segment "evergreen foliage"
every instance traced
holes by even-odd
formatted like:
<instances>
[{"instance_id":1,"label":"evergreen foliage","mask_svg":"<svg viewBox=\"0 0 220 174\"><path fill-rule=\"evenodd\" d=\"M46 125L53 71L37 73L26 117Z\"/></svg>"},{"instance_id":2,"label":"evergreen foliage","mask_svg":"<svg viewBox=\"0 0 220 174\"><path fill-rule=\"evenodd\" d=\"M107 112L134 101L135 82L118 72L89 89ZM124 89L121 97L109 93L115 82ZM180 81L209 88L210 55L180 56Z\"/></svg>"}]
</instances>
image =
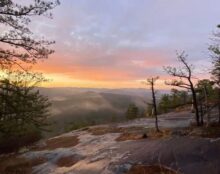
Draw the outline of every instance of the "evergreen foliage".
<instances>
[{"instance_id":1,"label":"evergreen foliage","mask_svg":"<svg viewBox=\"0 0 220 174\"><path fill-rule=\"evenodd\" d=\"M139 118L138 117L139 111L138 107L134 104L130 104L128 107L126 114L126 118L130 120L131 119Z\"/></svg>"}]
</instances>

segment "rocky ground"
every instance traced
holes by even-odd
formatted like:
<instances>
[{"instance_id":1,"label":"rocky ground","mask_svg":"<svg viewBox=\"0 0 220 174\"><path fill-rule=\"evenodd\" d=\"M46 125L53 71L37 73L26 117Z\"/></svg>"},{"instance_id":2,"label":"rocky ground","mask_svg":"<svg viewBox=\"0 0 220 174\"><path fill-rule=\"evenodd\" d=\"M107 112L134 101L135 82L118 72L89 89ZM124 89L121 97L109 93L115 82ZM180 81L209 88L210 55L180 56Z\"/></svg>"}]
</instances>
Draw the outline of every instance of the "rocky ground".
<instances>
[{"instance_id":1,"label":"rocky ground","mask_svg":"<svg viewBox=\"0 0 220 174\"><path fill-rule=\"evenodd\" d=\"M189 174L206 174L210 173L215 174L220 174L220 138L210 138L198 136L192 131L186 130L184 127L188 126L192 120L192 114L185 112L179 113L171 113L160 116L160 120L159 124L161 129L161 133L155 133L152 128L154 125L154 119L141 119L119 124L109 125L101 125L70 132L48 140L43 141L31 149L17 155L2 156L0 159L0 173L13 173L56 174L143 174L163 173L166 174L180 173ZM143 138L143 133L148 136Z\"/></svg>"}]
</instances>

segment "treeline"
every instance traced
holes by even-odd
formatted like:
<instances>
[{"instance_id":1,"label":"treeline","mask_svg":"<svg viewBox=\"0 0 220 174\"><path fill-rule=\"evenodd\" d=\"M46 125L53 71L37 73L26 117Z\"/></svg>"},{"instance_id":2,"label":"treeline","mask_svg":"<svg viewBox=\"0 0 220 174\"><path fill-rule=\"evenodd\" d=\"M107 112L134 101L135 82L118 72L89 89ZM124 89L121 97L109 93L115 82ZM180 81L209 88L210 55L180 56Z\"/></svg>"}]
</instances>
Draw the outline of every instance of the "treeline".
<instances>
[{"instance_id":1,"label":"treeline","mask_svg":"<svg viewBox=\"0 0 220 174\"><path fill-rule=\"evenodd\" d=\"M174 111L191 109L194 113L192 105L193 100L190 91L185 90L181 90L175 89L173 87L173 89L157 98L157 108L158 114L161 114L170 112ZM205 104L212 105L216 104L218 100L218 88L216 87L214 82L208 79L203 79L205 80L199 80L197 84L196 83L195 88L199 102L198 104L203 106L202 107L200 106L200 112L204 112L201 109L205 110ZM128 107L127 111L126 112L126 117L128 120L133 119L144 117L152 117L154 116L153 105L150 103L146 103L146 108L145 112L141 111L140 110L136 105L132 103Z\"/></svg>"},{"instance_id":2,"label":"treeline","mask_svg":"<svg viewBox=\"0 0 220 174\"><path fill-rule=\"evenodd\" d=\"M191 104L192 100L192 98L189 92L181 90L173 89L169 92L171 93L163 94L162 94L160 98L158 100L158 113L160 114L170 112L176 110L176 108L178 108L184 106L188 104ZM148 105L147 108L146 115L149 116L153 116L152 107L153 109L152 105Z\"/></svg>"},{"instance_id":3,"label":"treeline","mask_svg":"<svg viewBox=\"0 0 220 174\"><path fill-rule=\"evenodd\" d=\"M189 91L180 90L176 89L171 89L170 93L164 94L162 94L160 98L158 100L158 112L161 114L179 110L186 108L187 105L189 109L192 104L192 97ZM216 103L218 94L218 89L215 87L213 82L208 79L204 79L199 81L196 86L197 96L200 102L199 101L200 105L202 101L203 105L204 103L205 97L203 91L206 90L206 96L209 103L209 104L214 103L212 104ZM146 116L152 116L152 106L150 105L148 105L146 114L148 115Z\"/></svg>"}]
</instances>

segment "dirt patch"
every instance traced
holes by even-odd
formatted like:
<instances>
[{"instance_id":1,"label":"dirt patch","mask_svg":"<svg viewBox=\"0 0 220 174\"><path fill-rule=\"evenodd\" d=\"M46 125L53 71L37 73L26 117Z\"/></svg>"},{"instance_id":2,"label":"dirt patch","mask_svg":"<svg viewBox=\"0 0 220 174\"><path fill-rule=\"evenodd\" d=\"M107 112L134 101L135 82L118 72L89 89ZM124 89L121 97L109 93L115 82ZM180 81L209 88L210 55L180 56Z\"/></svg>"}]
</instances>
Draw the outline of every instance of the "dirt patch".
<instances>
[{"instance_id":1,"label":"dirt patch","mask_svg":"<svg viewBox=\"0 0 220 174\"><path fill-rule=\"evenodd\" d=\"M105 126L101 127L93 127L88 130L88 132L92 133L94 135L103 135L109 133L121 133L121 135L115 140L118 141L135 140L139 140L145 138L149 138L153 139L170 137L172 132L172 130L170 129L161 129L160 132L155 131L155 129L153 128L147 128L147 129L143 127L122 127Z\"/></svg>"},{"instance_id":2,"label":"dirt patch","mask_svg":"<svg viewBox=\"0 0 220 174\"><path fill-rule=\"evenodd\" d=\"M65 148L72 147L76 146L79 142L79 140L77 136L65 136L67 137L62 137L54 138L50 139L45 142L46 144L40 147L35 147L34 150L53 150L59 148Z\"/></svg>"},{"instance_id":3,"label":"dirt patch","mask_svg":"<svg viewBox=\"0 0 220 174\"><path fill-rule=\"evenodd\" d=\"M87 131L93 135L103 135L109 133L120 133L122 130L120 128L111 126L104 126L106 127L102 126L104 127L92 127L87 130Z\"/></svg>"},{"instance_id":4,"label":"dirt patch","mask_svg":"<svg viewBox=\"0 0 220 174\"><path fill-rule=\"evenodd\" d=\"M72 166L82 159L82 158L77 157L79 156L73 155L69 155L71 156L62 157L57 160L56 165L60 167L71 167Z\"/></svg>"},{"instance_id":5,"label":"dirt patch","mask_svg":"<svg viewBox=\"0 0 220 174\"><path fill-rule=\"evenodd\" d=\"M123 141L132 140L136 140L143 139L143 135L142 135L139 133L123 133L115 140L118 141Z\"/></svg>"},{"instance_id":6,"label":"dirt patch","mask_svg":"<svg viewBox=\"0 0 220 174\"><path fill-rule=\"evenodd\" d=\"M176 172L171 169L165 168L167 167L157 165L151 166L140 165L136 165L132 167L127 174L177 174L177 172Z\"/></svg>"},{"instance_id":7,"label":"dirt patch","mask_svg":"<svg viewBox=\"0 0 220 174\"><path fill-rule=\"evenodd\" d=\"M0 173L3 174L31 174L32 172L32 167L45 163L47 160L44 158L38 158L30 159L32 160L22 157L17 157L14 155L9 156L0 158Z\"/></svg>"}]
</instances>

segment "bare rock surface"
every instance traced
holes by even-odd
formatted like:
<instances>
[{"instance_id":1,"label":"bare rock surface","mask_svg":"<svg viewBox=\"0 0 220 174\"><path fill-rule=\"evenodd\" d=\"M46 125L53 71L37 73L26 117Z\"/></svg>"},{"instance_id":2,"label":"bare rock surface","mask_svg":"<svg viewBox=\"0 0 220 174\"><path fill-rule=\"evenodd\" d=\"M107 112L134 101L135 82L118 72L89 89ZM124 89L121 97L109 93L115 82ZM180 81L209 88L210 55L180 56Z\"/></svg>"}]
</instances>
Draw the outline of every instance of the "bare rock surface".
<instances>
[{"instance_id":1,"label":"bare rock surface","mask_svg":"<svg viewBox=\"0 0 220 174\"><path fill-rule=\"evenodd\" d=\"M205 174L209 173L216 174L220 174L220 139L214 139L189 136L182 136L182 134L163 138L152 139L150 138L130 140L121 141L117 141L121 134L121 130L127 130L134 127L154 127L154 119L148 119L141 119L115 125L111 125L110 131L107 131L110 126L108 125L104 125L92 127L95 130L99 130L102 126L106 127L106 130L101 133L96 133L90 129L79 130L67 133L40 143L37 148L24 153L18 156L29 160L40 159L44 159L44 161L36 165L32 166L32 173L37 174L120 174L126 174L135 165L159 165L168 167L180 173L189 174ZM192 121L192 114L182 112L180 113L172 113L160 116L160 121L159 125L164 128L185 127Z\"/></svg>"}]
</instances>

